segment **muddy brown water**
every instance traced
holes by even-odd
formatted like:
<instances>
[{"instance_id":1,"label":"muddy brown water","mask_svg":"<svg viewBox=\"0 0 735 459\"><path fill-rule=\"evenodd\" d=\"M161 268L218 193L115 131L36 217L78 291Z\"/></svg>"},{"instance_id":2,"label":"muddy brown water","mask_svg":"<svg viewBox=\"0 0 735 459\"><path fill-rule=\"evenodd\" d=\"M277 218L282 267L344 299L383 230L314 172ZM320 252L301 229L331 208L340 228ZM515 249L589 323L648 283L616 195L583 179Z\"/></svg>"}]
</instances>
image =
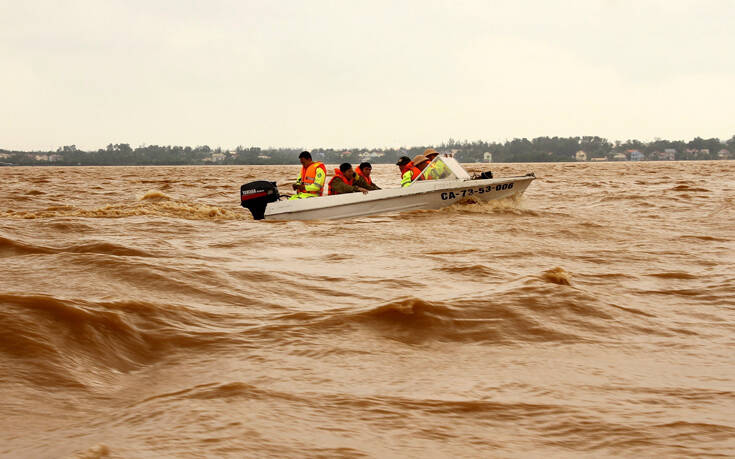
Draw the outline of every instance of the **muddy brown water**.
<instances>
[{"instance_id":1,"label":"muddy brown water","mask_svg":"<svg viewBox=\"0 0 735 459\"><path fill-rule=\"evenodd\" d=\"M297 166L0 168L0 456L9 458L286 457L678 457L735 456L735 161L703 162L516 164L468 165L470 172L491 168L497 177L534 172L538 176L520 201L457 205L441 210L321 222L254 222L238 202L239 184L256 179L272 179L286 186L298 172ZM377 165L373 176L380 186L398 186L397 167Z\"/></svg>"}]
</instances>

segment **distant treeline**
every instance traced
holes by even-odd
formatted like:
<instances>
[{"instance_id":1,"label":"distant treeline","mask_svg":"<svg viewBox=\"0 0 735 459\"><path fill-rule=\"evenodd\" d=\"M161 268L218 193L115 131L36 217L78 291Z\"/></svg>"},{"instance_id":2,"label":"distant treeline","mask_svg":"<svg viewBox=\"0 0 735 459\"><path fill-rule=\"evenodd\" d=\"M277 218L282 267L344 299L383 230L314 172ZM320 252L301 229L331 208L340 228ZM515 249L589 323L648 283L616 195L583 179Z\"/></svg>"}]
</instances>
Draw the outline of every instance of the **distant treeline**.
<instances>
[{"instance_id":1,"label":"distant treeline","mask_svg":"<svg viewBox=\"0 0 735 459\"><path fill-rule=\"evenodd\" d=\"M533 139L519 138L503 142L459 141L452 139L439 145L429 145L406 148L369 149L363 148L343 149L317 148L311 150L313 157L318 160L334 164L344 162L357 163L366 160L372 163L395 163L400 156L413 156L421 153L430 146L441 152L453 153L460 162L484 162L490 155L493 162L553 162L597 159L604 160L642 159L647 160L707 160L735 158L735 135L728 140L695 138L689 141L656 140L651 142L643 142L638 140L614 141L595 136L573 137L538 137ZM283 148L238 147L233 150L203 146L192 147L151 145L133 148L128 144L109 144L106 148L93 151L81 151L74 145L60 147L55 151L39 151L29 152L0 150L0 164L25 165L190 165L223 164L239 165L248 164L296 164L301 149Z\"/></svg>"}]
</instances>

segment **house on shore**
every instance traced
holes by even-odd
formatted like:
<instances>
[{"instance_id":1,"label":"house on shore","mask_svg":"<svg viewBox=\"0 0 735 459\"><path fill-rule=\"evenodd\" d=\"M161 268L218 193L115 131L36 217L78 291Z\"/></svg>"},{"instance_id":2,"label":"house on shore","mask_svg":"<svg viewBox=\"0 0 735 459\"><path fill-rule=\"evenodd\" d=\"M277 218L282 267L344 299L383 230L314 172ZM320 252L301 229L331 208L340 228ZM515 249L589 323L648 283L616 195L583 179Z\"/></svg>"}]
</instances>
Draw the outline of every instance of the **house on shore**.
<instances>
[{"instance_id":1,"label":"house on shore","mask_svg":"<svg viewBox=\"0 0 735 459\"><path fill-rule=\"evenodd\" d=\"M685 151L691 158L696 159L705 159L709 158L710 154L710 150L705 148L706 149L699 149L693 148L695 149L686 149Z\"/></svg>"},{"instance_id":2,"label":"house on shore","mask_svg":"<svg viewBox=\"0 0 735 459\"><path fill-rule=\"evenodd\" d=\"M384 157L385 153L383 151L379 150L376 150L372 151L365 151L359 154L361 161L365 162L369 162L371 160L376 160L376 159Z\"/></svg>"},{"instance_id":3,"label":"house on shore","mask_svg":"<svg viewBox=\"0 0 735 459\"><path fill-rule=\"evenodd\" d=\"M641 152L637 150L629 150L630 158L631 161L641 161L645 159L645 155Z\"/></svg>"},{"instance_id":4,"label":"house on shore","mask_svg":"<svg viewBox=\"0 0 735 459\"><path fill-rule=\"evenodd\" d=\"M669 149L665 149L663 153L659 156L659 159L669 161L674 161L676 158L676 153L677 153L676 149L670 148Z\"/></svg>"},{"instance_id":5,"label":"house on shore","mask_svg":"<svg viewBox=\"0 0 735 459\"><path fill-rule=\"evenodd\" d=\"M226 153L212 153L210 157L206 159L212 163L223 163L226 157Z\"/></svg>"},{"instance_id":6,"label":"house on shore","mask_svg":"<svg viewBox=\"0 0 735 459\"><path fill-rule=\"evenodd\" d=\"M36 154L31 157L36 161L43 162L55 162L63 160L62 156L58 154Z\"/></svg>"}]
</instances>

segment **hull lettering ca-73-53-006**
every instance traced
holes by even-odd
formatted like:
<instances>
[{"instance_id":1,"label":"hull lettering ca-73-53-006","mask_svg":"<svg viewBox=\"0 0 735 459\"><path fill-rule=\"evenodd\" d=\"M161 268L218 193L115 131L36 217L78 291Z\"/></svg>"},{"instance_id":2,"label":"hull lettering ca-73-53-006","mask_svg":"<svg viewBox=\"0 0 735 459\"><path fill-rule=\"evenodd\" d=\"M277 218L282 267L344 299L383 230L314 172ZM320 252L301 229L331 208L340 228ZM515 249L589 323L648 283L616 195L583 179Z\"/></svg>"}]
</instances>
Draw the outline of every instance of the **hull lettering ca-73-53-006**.
<instances>
[{"instance_id":1,"label":"hull lettering ca-73-53-006","mask_svg":"<svg viewBox=\"0 0 735 459\"><path fill-rule=\"evenodd\" d=\"M513 188L513 183L506 183L504 184L499 184L495 186L489 185L484 187L474 188L465 189L460 191L454 192L442 192L441 195L442 200L462 198L476 194L481 194L488 193L492 191L499 191L508 190Z\"/></svg>"}]
</instances>

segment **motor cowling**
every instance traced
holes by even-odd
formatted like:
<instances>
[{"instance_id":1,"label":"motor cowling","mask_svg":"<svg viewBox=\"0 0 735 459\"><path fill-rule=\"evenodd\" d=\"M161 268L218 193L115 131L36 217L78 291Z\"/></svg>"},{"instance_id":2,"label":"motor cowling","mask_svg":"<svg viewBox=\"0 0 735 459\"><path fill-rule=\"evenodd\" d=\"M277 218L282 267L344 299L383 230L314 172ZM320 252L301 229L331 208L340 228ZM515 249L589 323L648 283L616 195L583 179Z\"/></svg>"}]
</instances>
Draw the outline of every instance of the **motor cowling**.
<instances>
[{"instance_id":1,"label":"motor cowling","mask_svg":"<svg viewBox=\"0 0 735 459\"><path fill-rule=\"evenodd\" d=\"M247 208L251 213L255 220L259 220L264 219L264 214L268 203L277 201L280 196L276 182L263 181L256 181L242 185L240 191L242 207Z\"/></svg>"}]
</instances>

